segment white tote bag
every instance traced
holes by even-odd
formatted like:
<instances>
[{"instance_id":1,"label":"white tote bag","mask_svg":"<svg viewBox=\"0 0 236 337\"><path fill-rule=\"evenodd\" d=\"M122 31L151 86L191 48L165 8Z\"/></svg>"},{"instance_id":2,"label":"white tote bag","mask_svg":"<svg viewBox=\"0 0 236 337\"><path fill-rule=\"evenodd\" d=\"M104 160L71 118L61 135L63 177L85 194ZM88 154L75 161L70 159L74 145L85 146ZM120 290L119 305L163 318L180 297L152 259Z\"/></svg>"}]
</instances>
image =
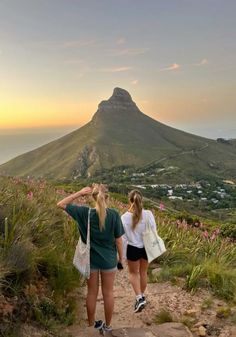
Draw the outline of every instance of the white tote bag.
<instances>
[{"instance_id":1,"label":"white tote bag","mask_svg":"<svg viewBox=\"0 0 236 337\"><path fill-rule=\"evenodd\" d=\"M88 213L87 233L87 240L86 244L82 242L81 236L79 239L76 248L73 260L74 265L78 270L85 278L89 279L90 275L90 207Z\"/></svg>"},{"instance_id":2,"label":"white tote bag","mask_svg":"<svg viewBox=\"0 0 236 337\"><path fill-rule=\"evenodd\" d=\"M145 223L146 225L145 230L143 233L143 239L144 245L148 259L149 263L164 253L166 250L164 242L161 238L157 233L156 231L151 228L148 212L146 212L145 219Z\"/></svg>"}]
</instances>

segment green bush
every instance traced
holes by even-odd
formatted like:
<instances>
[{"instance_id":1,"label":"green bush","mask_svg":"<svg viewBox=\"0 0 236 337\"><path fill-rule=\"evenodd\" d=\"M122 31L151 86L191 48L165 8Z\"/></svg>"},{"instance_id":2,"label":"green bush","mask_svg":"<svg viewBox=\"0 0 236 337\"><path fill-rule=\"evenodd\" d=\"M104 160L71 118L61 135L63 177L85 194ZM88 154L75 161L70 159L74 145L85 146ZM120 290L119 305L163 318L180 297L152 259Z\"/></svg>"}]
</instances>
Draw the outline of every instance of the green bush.
<instances>
[{"instance_id":1,"label":"green bush","mask_svg":"<svg viewBox=\"0 0 236 337\"><path fill-rule=\"evenodd\" d=\"M229 224L231 223L226 223L221 226L221 232L222 236L231 238L235 240L236 240L236 223L232 224L233 223Z\"/></svg>"}]
</instances>

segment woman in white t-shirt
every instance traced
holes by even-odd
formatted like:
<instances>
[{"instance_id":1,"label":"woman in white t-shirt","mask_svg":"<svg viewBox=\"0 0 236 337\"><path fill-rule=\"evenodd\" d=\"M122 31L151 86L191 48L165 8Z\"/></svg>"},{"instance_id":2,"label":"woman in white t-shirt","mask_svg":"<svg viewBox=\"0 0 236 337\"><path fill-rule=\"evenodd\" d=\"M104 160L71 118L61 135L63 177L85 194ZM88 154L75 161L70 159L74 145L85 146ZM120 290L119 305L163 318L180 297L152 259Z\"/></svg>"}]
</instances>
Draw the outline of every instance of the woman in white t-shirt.
<instances>
[{"instance_id":1,"label":"woman in white t-shirt","mask_svg":"<svg viewBox=\"0 0 236 337\"><path fill-rule=\"evenodd\" d=\"M147 218L153 230L156 230L156 223L153 214L150 210L144 210L142 200L143 198L141 192L137 190L132 190L129 194L129 202L130 206L129 210L122 215L121 218L123 225L125 231L124 238L127 242L127 260L129 272L129 279L135 293L136 299L134 308L134 312L139 312L146 306L145 292L147 285L147 276L148 264L146 252L144 246L143 239L142 235L145 229Z\"/></svg>"}]
</instances>

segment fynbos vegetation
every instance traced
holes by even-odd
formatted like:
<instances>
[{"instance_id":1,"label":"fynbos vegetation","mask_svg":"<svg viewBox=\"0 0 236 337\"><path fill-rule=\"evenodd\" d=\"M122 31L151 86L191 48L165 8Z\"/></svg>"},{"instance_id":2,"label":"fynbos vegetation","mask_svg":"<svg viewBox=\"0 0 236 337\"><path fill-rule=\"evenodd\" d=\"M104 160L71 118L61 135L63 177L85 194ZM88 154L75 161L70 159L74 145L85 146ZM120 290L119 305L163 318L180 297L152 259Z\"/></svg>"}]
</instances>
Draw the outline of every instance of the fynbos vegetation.
<instances>
[{"instance_id":1,"label":"fynbos vegetation","mask_svg":"<svg viewBox=\"0 0 236 337\"><path fill-rule=\"evenodd\" d=\"M74 223L65 215L55 207L57 193L62 193L49 186L44 182L29 181L25 182L15 179L4 179L0 181L0 284L0 330L4 336L8 336L16 323L32 320L37 321L46 328L58 323L69 324L73 322L75 316L76 298L70 295L73 290L79 286L79 277L71 262L76 242L76 235L77 231Z\"/></svg>"},{"instance_id":2,"label":"fynbos vegetation","mask_svg":"<svg viewBox=\"0 0 236 337\"><path fill-rule=\"evenodd\" d=\"M78 312L83 310L75 291L80 285L80 278L72 263L72 259L78 235L75 223L66 215L56 208L56 201L65 194L64 189L58 189L47 184L43 181L22 180L2 177L0 181L0 320L0 330L3 336L10 336L16 326L26 321L37 322L42 326L51 330L56 326L73 323ZM152 281L160 281L170 280L175 282L180 276L184 282L186 290L193 291L200 287L207 288L214 294L231 302L236 300L236 247L232 239L222 237L220 228L196 226L180 217L175 217L167 212L156 210L155 214L159 232L166 242L167 251L158 261L161 267L160 273ZM115 207L122 213L127 207L124 196L113 193L110 203L110 207Z\"/></svg>"}]
</instances>

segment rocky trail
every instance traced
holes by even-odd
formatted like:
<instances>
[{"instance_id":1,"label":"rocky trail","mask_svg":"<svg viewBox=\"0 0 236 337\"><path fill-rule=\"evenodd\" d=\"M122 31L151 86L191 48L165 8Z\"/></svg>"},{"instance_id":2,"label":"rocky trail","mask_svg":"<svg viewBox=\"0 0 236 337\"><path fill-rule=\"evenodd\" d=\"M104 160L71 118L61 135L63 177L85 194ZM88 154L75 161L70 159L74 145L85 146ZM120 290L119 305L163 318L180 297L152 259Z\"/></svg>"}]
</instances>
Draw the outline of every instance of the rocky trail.
<instances>
[{"instance_id":1,"label":"rocky trail","mask_svg":"<svg viewBox=\"0 0 236 337\"><path fill-rule=\"evenodd\" d=\"M129 337L195 337L199 336L226 337L236 337L236 328L235 319L232 321L232 311L235 318L236 314L235 308L231 308L231 317L223 317L225 308L228 307L224 301L214 298L206 291L200 290L194 294L191 294L182 289L181 284L183 280L179 279L178 285L173 285L167 282L163 283L149 283L147 290L147 306L141 313L133 313L134 295L128 280L128 274L126 270L117 273L115 288L115 307L112 322L113 329L112 333L107 333L106 336L111 336L120 337L124 336ZM65 333L68 333L74 337L95 337L101 335L93 328L88 328L86 322L85 293L87 288L83 287L79 295L81 302L85 304L82 311L84 315L79 317L78 323L66 329ZM103 310L103 303L101 293L99 293L96 319L104 319ZM157 323L157 318L164 309L173 320L173 322ZM158 269L153 269L152 273L158 272Z\"/></svg>"}]
</instances>

